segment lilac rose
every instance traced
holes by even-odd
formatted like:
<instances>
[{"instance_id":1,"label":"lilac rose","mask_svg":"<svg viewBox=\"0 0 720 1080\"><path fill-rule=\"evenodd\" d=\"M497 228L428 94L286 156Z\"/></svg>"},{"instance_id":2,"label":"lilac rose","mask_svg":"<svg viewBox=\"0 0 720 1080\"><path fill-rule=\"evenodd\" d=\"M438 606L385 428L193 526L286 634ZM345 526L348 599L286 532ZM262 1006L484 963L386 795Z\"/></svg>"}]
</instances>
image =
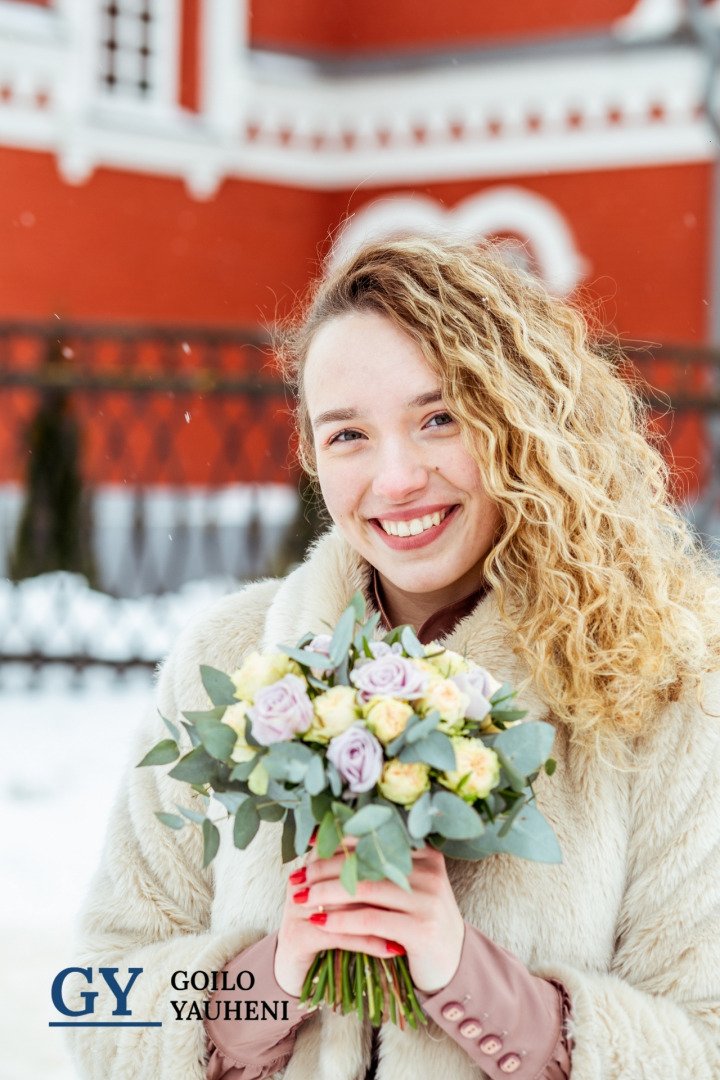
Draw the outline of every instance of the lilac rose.
<instances>
[{"instance_id":1,"label":"lilac rose","mask_svg":"<svg viewBox=\"0 0 720 1080\"><path fill-rule=\"evenodd\" d=\"M426 675L407 658L389 653L355 668L350 675L350 679L358 689L360 701L367 702L373 696L392 696L408 700L419 698L424 695L427 679Z\"/></svg>"},{"instance_id":2,"label":"lilac rose","mask_svg":"<svg viewBox=\"0 0 720 1080\"><path fill-rule=\"evenodd\" d=\"M329 657L331 643L332 639L331 635L325 634L318 634L304 647L306 651L312 652L324 655ZM326 667L311 667L311 673L317 678L322 678L322 676L333 670L332 666Z\"/></svg>"},{"instance_id":3,"label":"lilac rose","mask_svg":"<svg viewBox=\"0 0 720 1080\"><path fill-rule=\"evenodd\" d=\"M294 735L304 733L311 725L314 715L313 706L307 693L305 681L294 674L287 674L281 679L270 685L262 687L257 691L254 704L246 711L251 723L252 736L262 745L291 740Z\"/></svg>"},{"instance_id":4,"label":"lilac rose","mask_svg":"<svg viewBox=\"0 0 720 1080\"><path fill-rule=\"evenodd\" d=\"M456 684L460 690L469 696L470 701L465 711L465 718L480 721L488 714L491 708L489 699L501 685L483 668L477 668L465 673L460 673L451 677L450 681Z\"/></svg>"},{"instance_id":5,"label":"lilac rose","mask_svg":"<svg viewBox=\"0 0 720 1080\"><path fill-rule=\"evenodd\" d=\"M351 792L356 793L366 792L376 784L382 773L384 758L381 744L363 723L357 722L341 734L330 740L326 757L336 768L341 777L347 784Z\"/></svg>"}]
</instances>

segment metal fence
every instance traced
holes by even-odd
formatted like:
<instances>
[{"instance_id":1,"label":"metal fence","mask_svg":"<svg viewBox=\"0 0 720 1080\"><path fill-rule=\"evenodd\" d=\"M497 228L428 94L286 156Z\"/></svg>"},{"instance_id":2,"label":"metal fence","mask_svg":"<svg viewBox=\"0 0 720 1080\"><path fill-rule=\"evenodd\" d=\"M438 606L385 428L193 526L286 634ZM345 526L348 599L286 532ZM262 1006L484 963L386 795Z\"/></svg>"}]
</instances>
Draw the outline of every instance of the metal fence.
<instances>
[{"instance_id":1,"label":"metal fence","mask_svg":"<svg viewBox=\"0 0 720 1080\"><path fill-rule=\"evenodd\" d=\"M317 527L316 507L300 498L292 450L290 404L272 365L268 340L251 332L203 328L97 327L53 321L50 325L0 323L0 664L70 662L79 670L92 663L151 666L162 656L189 615L242 580L282 571L298 558ZM720 538L720 350L689 348L628 348L624 372L639 384L652 410L654 428L670 446L680 502L700 533Z\"/></svg>"}]
</instances>

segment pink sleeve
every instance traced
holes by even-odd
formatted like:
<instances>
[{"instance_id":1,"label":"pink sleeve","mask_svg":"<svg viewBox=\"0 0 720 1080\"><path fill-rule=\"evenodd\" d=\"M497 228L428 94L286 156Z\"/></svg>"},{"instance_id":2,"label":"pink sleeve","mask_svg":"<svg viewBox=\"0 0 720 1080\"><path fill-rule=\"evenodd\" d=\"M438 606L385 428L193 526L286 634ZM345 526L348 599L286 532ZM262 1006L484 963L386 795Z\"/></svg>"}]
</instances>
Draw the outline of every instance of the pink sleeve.
<instances>
[{"instance_id":1,"label":"pink sleeve","mask_svg":"<svg viewBox=\"0 0 720 1080\"><path fill-rule=\"evenodd\" d=\"M217 985L221 987L212 994L208 1002L205 1026L208 1042L207 1080L262 1080L285 1065L292 1054L296 1029L308 1014L298 1008L298 998L287 994L274 978L274 962L277 937L275 932L238 954L218 975ZM241 989L250 982L248 971L255 980L249 989Z\"/></svg>"},{"instance_id":2,"label":"pink sleeve","mask_svg":"<svg viewBox=\"0 0 720 1080\"><path fill-rule=\"evenodd\" d=\"M562 985L532 975L518 958L466 923L463 948L457 972L445 988L432 995L418 994L423 1010L461 1046L492 1080L500 1080L508 1074L514 1074L518 1080L568 1080L571 1073L571 1044L565 1030L570 1011L570 997Z\"/></svg>"}]
</instances>

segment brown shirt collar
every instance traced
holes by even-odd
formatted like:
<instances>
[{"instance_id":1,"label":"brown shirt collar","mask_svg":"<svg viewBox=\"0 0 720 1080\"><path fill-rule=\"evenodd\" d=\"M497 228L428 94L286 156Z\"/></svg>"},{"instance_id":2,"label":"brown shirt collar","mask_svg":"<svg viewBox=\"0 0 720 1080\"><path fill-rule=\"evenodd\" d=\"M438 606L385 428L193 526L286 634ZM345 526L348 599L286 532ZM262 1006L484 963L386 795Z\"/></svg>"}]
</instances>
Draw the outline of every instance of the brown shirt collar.
<instances>
[{"instance_id":1,"label":"brown shirt collar","mask_svg":"<svg viewBox=\"0 0 720 1080\"><path fill-rule=\"evenodd\" d=\"M472 612L481 599L489 592L488 584L484 584L466 596L434 612L422 625L416 633L419 641L425 645L451 634L459 622ZM373 568L371 583L372 598L381 616L382 622L387 631L393 628L384 606L378 572Z\"/></svg>"}]
</instances>

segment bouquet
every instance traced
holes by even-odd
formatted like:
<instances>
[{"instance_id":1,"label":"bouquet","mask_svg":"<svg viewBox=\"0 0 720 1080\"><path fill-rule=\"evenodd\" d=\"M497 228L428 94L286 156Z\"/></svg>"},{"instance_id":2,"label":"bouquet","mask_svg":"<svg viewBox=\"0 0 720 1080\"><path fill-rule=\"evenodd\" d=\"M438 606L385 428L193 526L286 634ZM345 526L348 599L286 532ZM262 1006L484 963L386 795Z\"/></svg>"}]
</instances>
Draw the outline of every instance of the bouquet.
<instances>
[{"instance_id":1,"label":"bouquet","mask_svg":"<svg viewBox=\"0 0 720 1080\"><path fill-rule=\"evenodd\" d=\"M364 598L357 592L331 634L305 634L295 647L279 646L277 653L252 653L233 675L203 665L201 674L212 708L182 714L191 749L182 754L180 730L163 717L171 736L157 744L139 764L145 766L176 763L168 775L191 786L203 799L204 811L177 806L178 813L158 812L159 821L176 830L191 822L202 829L205 867L219 850L220 834L209 814L212 798L234 819L234 844L242 849L251 843L262 821L282 824L282 856L285 863L307 853L315 830L317 856L328 859L342 847L346 855L340 877L347 892L354 895L358 880L390 880L408 891L413 851L429 843L449 857L475 860L503 851L538 861L558 862L561 856L552 829L534 806L532 784L541 768L552 774L553 727L543 722L521 723L526 712L513 707L515 692L474 662L436 644L423 647L410 626L398 627L377 641L378 613L366 621ZM356 1010L377 1025L388 1019L403 1026L426 1022L416 998L405 957L382 959L329 949L315 957L300 998L312 1008L324 1001L344 1012ZM354 850L348 848L347 837L355 838Z\"/></svg>"}]
</instances>

